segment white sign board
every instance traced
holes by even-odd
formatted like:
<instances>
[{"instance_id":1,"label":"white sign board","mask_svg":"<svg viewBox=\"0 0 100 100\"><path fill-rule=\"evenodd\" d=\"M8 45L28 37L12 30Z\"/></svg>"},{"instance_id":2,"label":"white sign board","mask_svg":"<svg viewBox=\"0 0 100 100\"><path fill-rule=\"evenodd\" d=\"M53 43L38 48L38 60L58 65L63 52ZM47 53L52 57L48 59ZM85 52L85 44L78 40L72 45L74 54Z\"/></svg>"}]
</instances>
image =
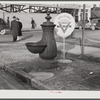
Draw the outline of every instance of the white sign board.
<instances>
[{"instance_id":1,"label":"white sign board","mask_svg":"<svg viewBox=\"0 0 100 100\"><path fill-rule=\"evenodd\" d=\"M69 34L70 36L73 31L74 31L75 27L75 20L72 15L71 15L67 13L62 13L58 15L57 15L54 21L54 25L55 23L56 25L55 29L57 34L61 37L65 38L69 36Z\"/></svg>"}]
</instances>

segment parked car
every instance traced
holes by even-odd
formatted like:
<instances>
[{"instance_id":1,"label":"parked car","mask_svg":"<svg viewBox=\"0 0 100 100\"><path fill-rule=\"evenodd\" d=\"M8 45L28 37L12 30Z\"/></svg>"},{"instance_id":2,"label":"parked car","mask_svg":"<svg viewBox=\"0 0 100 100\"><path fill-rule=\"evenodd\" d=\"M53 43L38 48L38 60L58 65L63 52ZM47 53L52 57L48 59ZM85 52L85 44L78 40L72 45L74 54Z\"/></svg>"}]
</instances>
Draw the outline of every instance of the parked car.
<instances>
[{"instance_id":1,"label":"parked car","mask_svg":"<svg viewBox=\"0 0 100 100\"><path fill-rule=\"evenodd\" d=\"M100 29L100 21L97 19L93 19L89 22L90 21L85 21L85 28L88 29L95 30L96 29ZM78 26L79 29L82 29L83 25L83 21L80 21L77 26Z\"/></svg>"},{"instance_id":2,"label":"parked car","mask_svg":"<svg viewBox=\"0 0 100 100\"><path fill-rule=\"evenodd\" d=\"M5 31L9 31L9 27L7 23L1 18L0 19L0 34L3 35L7 32Z\"/></svg>"},{"instance_id":3,"label":"parked car","mask_svg":"<svg viewBox=\"0 0 100 100\"><path fill-rule=\"evenodd\" d=\"M95 26L96 29L100 29L100 21L99 19Z\"/></svg>"},{"instance_id":4,"label":"parked car","mask_svg":"<svg viewBox=\"0 0 100 100\"><path fill-rule=\"evenodd\" d=\"M92 30L92 26L91 21L90 23L87 19L85 22L85 28L91 28ZM83 25L83 21L82 20L78 22L78 25L79 29L82 29Z\"/></svg>"},{"instance_id":5,"label":"parked car","mask_svg":"<svg viewBox=\"0 0 100 100\"><path fill-rule=\"evenodd\" d=\"M91 29L93 30L97 29L97 27L98 19L92 19L91 22Z\"/></svg>"}]
</instances>

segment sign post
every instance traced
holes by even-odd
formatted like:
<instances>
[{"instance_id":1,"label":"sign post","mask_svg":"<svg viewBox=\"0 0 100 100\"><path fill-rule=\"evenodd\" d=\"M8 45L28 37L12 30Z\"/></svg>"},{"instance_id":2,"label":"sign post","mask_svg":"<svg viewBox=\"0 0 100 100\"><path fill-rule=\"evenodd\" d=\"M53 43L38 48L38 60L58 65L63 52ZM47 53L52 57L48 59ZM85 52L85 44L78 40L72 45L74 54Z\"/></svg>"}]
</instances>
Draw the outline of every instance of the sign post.
<instances>
[{"instance_id":1,"label":"sign post","mask_svg":"<svg viewBox=\"0 0 100 100\"><path fill-rule=\"evenodd\" d=\"M63 60L65 60L65 38L63 38Z\"/></svg>"},{"instance_id":2,"label":"sign post","mask_svg":"<svg viewBox=\"0 0 100 100\"><path fill-rule=\"evenodd\" d=\"M84 55L84 36L85 24L85 4L83 4L83 23L82 27L83 25L82 32L82 58Z\"/></svg>"},{"instance_id":3,"label":"sign post","mask_svg":"<svg viewBox=\"0 0 100 100\"><path fill-rule=\"evenodd\" d=\"M68 38L69 34L70 36L73 31L74 31L75 27L75 20L72 15L71 15L67 13L60 13L62 14L58 14L55 19L54 22L56 25L55 29L57 34L58 35L63 38L63 60L60 60L65 63L70 63L71 61L70 60L66 60L65 55L65 50L66 52L65 47L65 40L67 36Z\"/></svg>"}]
</instances>

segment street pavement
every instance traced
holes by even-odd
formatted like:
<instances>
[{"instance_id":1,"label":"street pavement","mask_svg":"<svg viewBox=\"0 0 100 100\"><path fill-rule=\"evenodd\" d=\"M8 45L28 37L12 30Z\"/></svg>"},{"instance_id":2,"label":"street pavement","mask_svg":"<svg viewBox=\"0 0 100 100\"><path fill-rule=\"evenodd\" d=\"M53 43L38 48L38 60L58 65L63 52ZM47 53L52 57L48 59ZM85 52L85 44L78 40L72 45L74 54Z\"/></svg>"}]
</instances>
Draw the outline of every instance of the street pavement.
<instances>
[{"instance_id":1,"label":"street pavement","mask_svg":"<svg viewBox=\"0 0 100 100\"><path fill-rule=\"evenodd\" d=\"M5 65L9 66L10 63L14 63L19 61L20 60L24 61L32 59L35 57L37 57L37 55L31 55L27 49L26 50L25 43L28 42L36 42L40 40L42 36L42 32L41 30L35 31L37 30L30 30L32 31L28 30L30 31L25 31L23 32L23 36L22 40L15 43L12 42L12 38L11 34L1 35L0 36L0 54L1 52L0 59L1 59L0 63L1 67ZM25 87L19 83L14 79L10 76L6 74L7 73L1 71L1 75L2 74L0 78L3 81L1 82L0 83L1 87L0 88L3 89L25 89ZM92 47L85 46L84 51L86 56L87 55L92 56L98 58L96 57L100 58L100 48ZM85 37L88 39L92 40L96 42L98 42L100 38L100 33L99 35L100 30L90 31L92 30L87 30L85 33ZM81 49L80 45L66 43L66 51L73 54L80 55L81 53ZM74 37L80 38L82 33L81 32L80 30L75 30ZM47 75L48 77L46 77L47 79L49 76L53 76L53 74L51 73L46 73L48 74L44 73L39 73L37 74L43 77ZM57 43L57 47L59 51L62 51L62 43L58 42ZM73 69L69 68L63 72L66 72L68 75L68 73L72 73L73 71ZM21 48L20 52L16 50L19 50L20 49ZM4 82L7 85L3 85ZM84 87L78 86L82 88L79 89L81 89ZM22 45L23 47L19 47ZM41 78L42 79L44 80L44 78ZM10 81L6 80L9 79ZM40 79L40 77L38 78ZM76 84L75 86L77 86ZM62 73L61 74L62 76ZM15 83L17 84L14 84Z\"/></svg>"},{"instance_id":2,"label":"street pavement","mask_svg":"<svg viewBox=\"0 0 100 100\"><path fill-rule=\"evenodd\" d=\"M16 81L16 79L15 79L4 71L5 70L0 70L0 89L5 90L6 88L6 90L10 89L15 90L25 90L24 84L23 86L20 82Z\"/></svg>"}]
</instances>

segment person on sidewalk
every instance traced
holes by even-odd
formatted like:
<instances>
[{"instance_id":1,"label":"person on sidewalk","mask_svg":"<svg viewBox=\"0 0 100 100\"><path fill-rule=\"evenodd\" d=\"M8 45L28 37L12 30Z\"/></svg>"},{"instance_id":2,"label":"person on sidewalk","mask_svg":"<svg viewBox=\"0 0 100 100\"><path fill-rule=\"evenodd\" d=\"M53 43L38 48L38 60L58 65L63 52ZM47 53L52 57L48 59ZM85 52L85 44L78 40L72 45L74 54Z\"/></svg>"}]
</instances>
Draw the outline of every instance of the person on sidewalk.
<instances>
[{"instance_id":1,"label":"person on sidewalk","mask_svg":"<svg viewBox=\"0 0 100 100\"><path fill-rule=\"evenodd\" d=\"M11 29L13 38L13 42L16 42L17 40L18 33L19 31L18 32L19 28L19 25L17 21L16 22L16 18L17 17L13 16L13 21L11 21Z\"/></svg>"},{"instance_id":2,"label":"person on sidewalk","mask_svg":"<svg viewBox=\"0 0 100 100\"><path fill-rule=\"evenodd\" d=\"M19 18L17 18L17 19L19 26L18 33L17 40L20 40L22 37L22 29L23 25L22 24L19 20Z\"/></svg>"},{"instance_id":3,"label":"person on sidewalk","mask_svg":"<svg viewBox=\"0 0 100 100\"><path fill-rule=\"evenodd\" d=\"M35 22L33 18L31 18L31 21L32 27L30 28L35 29Z\"/></svg>"},{"instance_id":4,"label":"person on sidewalk","mask_svg":"<svg viewBox=\"0 0 100 100\"><path fill-rule=\"evenodd\" d=\"M9 17L7 17L7 22L9 28L10 26L10 22Z\"/></svg>"}]
</instances>

